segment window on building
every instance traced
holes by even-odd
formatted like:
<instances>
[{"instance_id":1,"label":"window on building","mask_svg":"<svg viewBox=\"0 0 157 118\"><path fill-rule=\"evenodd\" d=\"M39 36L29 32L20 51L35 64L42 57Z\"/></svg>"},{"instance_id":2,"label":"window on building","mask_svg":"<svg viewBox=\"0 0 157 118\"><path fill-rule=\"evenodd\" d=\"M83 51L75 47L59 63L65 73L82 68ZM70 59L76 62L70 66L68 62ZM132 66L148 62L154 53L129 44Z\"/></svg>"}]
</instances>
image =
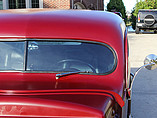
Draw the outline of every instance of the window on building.
<instances>
[{"instance_id":1,"label":"window on building","mask_svg":"<svg viewBox=\"0 0 157 118\"><path fill-rule=\"evenodd\" d=\"M9 9L16 9L16 0L9 0Z\"/></svg>"},{"instance_id":2,"label":"window on building","mask_svg":"<svg viewBox=\"0 0 157 118\"><path fill-rule=\"evenodd\" d=\"M9 0L9 9L15 9L26 8L26 4L25 0Z\"/></svg>"},{"instance_id":3,"label":"window on building","mask_svg":"<svg viewBox=\"0 0 157 118\"><path fill-rule=\"evenodd\" d=\"M39 0L32 0L32 8L39 8Z\"/></svg>"},{"instance_id":4,"label":"window on building","mask_svg":"<svg viewBox=\"0 0 157 118\"><path fill-rule=\"evenodd\" d=\"M3 2L4 1L0 0L0 10L4 9L3 8Z\"/></svg>"},{"instance_id":5,"label":"window on building","mask_svg":"<svg viewBox=\"0 0 157 118\"><path fill-rule=\"evenodd\" d=\"M18 8L26 8L26 4L25 0L17 0L18 2Z\"/></svg>"}]
</instances>

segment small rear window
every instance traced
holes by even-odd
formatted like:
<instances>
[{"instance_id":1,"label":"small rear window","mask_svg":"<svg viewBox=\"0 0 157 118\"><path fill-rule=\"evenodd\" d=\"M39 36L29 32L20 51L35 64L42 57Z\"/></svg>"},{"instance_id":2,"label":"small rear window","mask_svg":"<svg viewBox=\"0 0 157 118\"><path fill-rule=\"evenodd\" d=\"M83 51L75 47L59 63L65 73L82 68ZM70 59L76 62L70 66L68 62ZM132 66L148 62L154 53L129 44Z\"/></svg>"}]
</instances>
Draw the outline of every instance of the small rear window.
<instances>
[{"instance_id":1,"label":"small rear window","mask_svg":"<svg viewBox=\"0 0 157 118\"><path fill-rule=\"evenodd\" d=\"M87 71L92 72L96 74L102 74L109 73L113 71L116 65L116 58L114 52L109 46L96 43L83 42L67 41L69 42L63 41L58 41L53 42L49 41L29 41L28 44L28 49L27 70L36 71L51 71L58 72L77 71Z\"/></svg>"}]
</instances>

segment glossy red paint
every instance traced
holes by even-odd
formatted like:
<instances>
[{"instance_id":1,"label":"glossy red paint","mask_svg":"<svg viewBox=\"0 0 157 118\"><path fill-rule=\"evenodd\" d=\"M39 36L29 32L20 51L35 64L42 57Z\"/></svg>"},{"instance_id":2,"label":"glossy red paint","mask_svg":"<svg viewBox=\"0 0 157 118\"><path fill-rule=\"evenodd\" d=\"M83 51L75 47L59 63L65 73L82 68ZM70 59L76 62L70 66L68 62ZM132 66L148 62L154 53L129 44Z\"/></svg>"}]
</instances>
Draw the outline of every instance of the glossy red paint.
<instances>
[{"instance_id":1,"label":"glossy red paint","mask_svg":"<svg viewBox=\"0 0 157 118\"><path fill-rule=\"evenodd\" d=\"M125 48L125 28L124 24L122 20L119 16L106 12L102 11L70 11L72 10L64 11L59 11L43 10L37 11L23 10L19 10L11 11L7 10L5 11L0 11L0 18L1 26L0 37L0 41L12 40L39 39L45 40L46 39L62 39L66 40L68 39L90 41L98 42L107 44L113 48L116 54L117 58L117 66L115 70L111 74L105 75L92 75L78 74L67 76L62 77L58 80L56 80L56 73L52 73L18 72L0 72L0 95L3 95L0 98L0 112L5 111L2 115L3 116L30 117L57 117L61 118L62 117L66 118L73 117L93 117L100 118L105 117L106 113L109 108L113 107L115 103L118 103L122 108L124 104L123 100L125 99L126 95L125 91L127 77L125 73L127 72L126 67L127 61ZM20 111L24 108L24 112ZM10 108L9 112L6 111ZM11 108L13 111L12 113Z\"/></svg>"},{"instance_id":2,"label":"glossy red paint","mask_svg":"<svg viewBox=\"0 0 157 118\"><path fill-rule=\"evenodd\" d=\"M74 117L78 118L83 117L101 117L101 112L95 109L92 109L92 108L77 104L68 103L63 101L50 100L34 98L22 97L1 97L0 100L1 101L0 106L0 110L1 116L14 116L19 117L17 116L24 117L41 117L41 116L54 118L57 117L66 117L66 116L70 117Z\"/></svg>"},{"instance_id":3,"label":"glossy red paint","mask_svg":"<svg viewBox=\"0 0 157 118\"><path fill-rule=\"evenodd\" d=\"M110 98L115 100L115 102L116 102L122 107L124 106L124 102L121 98L120 95L114 92L105 90L91 89L71 89L69 90L28 90L30 91L26 90L0 90L0 95L4 95L17 96L22 95L20 96L38 95L38 96L42 95L40 96L45 95L54 95L52 96L57 95L97 95L106 96L110 97Z\"/></svg>"}]
</instances>

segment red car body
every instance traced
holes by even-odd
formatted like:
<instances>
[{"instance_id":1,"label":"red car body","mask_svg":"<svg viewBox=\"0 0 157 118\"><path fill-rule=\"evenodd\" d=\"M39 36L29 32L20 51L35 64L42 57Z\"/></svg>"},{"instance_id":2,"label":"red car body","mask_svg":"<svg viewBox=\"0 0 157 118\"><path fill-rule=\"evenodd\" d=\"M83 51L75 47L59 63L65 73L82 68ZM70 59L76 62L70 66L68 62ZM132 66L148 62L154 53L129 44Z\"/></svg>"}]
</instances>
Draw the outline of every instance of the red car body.
<instances>
[{"instance_id":1,"label":"red car body","mask_svg":"<svg viewBox=\"0 0 157 118\"><path fill-rule=\"evenodd\" d=\"M128 64L128 50L127 33L124 22L120 17L107 12L95 11L75 11L70 10L66 11L62 10L57 11L45 10L6 10L4 11L0 11L0 21L1 25L0 38L0 42L6 43L11 42L19 42L26 43L25 47L31 48L28 50L34 50L38 49L38 45L34 44L30 41L36 41L42 42L46 41L51 42L62 39L61 41L84 42L98 43L103 45L107 45L113 51L115 59L114 60L115 64L111 72L105 74L101 73L95 74L85 74L77 71L73 74L72 74L58 76L56 75L64 72L39 71L26 69L27 60L29 60L26 55L30 52L24 51L24 58L22 62L24 62L23 70L10 69L8 70L4 68L0 69L0 117L20 117L31 118L35 117L58 118L98 118L123 117L127 116L128 103L127 102L128 90L130 82ZM12 46L9 50L14 50ZM38 57L34 63L38 62ZM10 58L7 55L5 59ZM14 61L18 62L15 57ZM53 54L54 58L57 54ZM8 65L6 61L4 65ZM29 40L32 44L29 45ZM34 59L35 57L36 53L34 53ZM14 56L18 58L15 53ZM79 43L75 44L79 46ZM46 64L46 60L43 64ZM4 48L8 45L7 43ZM42 53L44 58L44 53ZM5 53L4 49L3 53Z\"/></svg>"}]
</instances>

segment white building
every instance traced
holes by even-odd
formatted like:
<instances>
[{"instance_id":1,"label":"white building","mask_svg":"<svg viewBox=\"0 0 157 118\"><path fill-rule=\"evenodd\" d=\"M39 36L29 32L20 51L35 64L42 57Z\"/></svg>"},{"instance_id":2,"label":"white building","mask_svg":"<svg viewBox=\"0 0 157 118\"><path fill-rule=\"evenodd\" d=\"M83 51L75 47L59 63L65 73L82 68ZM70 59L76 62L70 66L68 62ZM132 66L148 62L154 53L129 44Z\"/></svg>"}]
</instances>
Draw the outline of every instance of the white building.
<instances>
[{"instance_id":1,"label":"white building","mask_svg":"<svg viewBox=\"0 0 157 118\"><path fill-rule=\"evenodd\" d=\"M43 8L43 0L0 0L0 9L11 9L26 8Z\"/></svg>"}]
</instances>

